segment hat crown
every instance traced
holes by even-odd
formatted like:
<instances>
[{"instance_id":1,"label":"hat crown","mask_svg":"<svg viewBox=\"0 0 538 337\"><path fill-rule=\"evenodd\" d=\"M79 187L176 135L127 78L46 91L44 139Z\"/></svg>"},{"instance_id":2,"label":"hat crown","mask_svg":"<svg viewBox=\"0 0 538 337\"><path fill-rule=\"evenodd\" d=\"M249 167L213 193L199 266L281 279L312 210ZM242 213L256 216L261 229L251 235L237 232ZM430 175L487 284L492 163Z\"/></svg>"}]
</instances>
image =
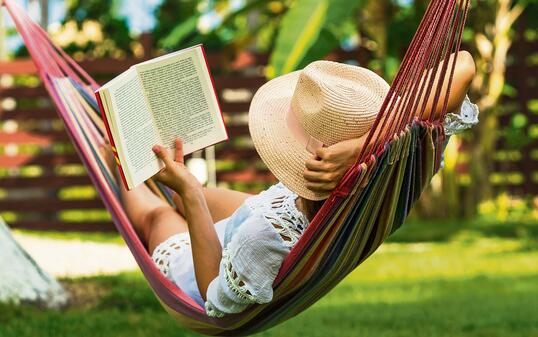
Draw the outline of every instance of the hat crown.
<instances>
[{"instance_id":1,"label":"hat crown","mask_svg":"<svg viewBox=\"0 0 538 337\"><path fill-rule=\"evenodd\" d=\"M291 111L305 132L310 136L329 146L345 140L359 138L369 131L378 113L389 90L389 85L377 74L367 69L350 65L328 61L315 61L301 71L291 102Z\"/></svg>"}]
</instances>

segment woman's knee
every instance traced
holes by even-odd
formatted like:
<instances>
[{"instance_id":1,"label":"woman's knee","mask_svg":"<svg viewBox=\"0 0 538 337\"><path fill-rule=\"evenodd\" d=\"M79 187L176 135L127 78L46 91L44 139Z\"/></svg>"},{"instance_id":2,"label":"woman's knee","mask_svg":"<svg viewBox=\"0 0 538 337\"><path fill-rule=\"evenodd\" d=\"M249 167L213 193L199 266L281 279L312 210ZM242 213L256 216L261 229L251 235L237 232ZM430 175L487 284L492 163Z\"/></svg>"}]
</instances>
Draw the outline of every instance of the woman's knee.
<instances>
[{"instance_id":1,"label":"woman's knee","mask_svg":"<svg viewBox=\"0 0 538 337\"><path fill-rule=\"evenodd\" d=\"M175 209L169 206L163 206L161 207L157 207L147 212L143 218L143 222L140 227L143 231L142 235L148 240L152 229L161 224L177 222L181 222L182 218L176 211ZM178 227L183 224L178 224Z\"/></svg>"}]
</instances>

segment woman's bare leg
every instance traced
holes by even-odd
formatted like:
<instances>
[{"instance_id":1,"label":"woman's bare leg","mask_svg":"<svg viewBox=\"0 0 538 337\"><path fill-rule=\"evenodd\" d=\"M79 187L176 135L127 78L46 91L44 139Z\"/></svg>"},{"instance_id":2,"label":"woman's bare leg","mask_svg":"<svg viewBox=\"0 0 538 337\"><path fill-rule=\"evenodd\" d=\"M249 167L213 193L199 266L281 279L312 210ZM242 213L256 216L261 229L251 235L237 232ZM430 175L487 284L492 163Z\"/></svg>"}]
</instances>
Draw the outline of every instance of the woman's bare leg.
<instances>
[{"instance_id":1,"label":"woman's bare leg","mask_svg":"<svg viewBox=\"0 0 538 337\"><path fill-rule=\"evenodd\" d=\"M204 188L203 191L207 204L213 220L215 223L232 215L235 210L240 207L243 203L251 194L246 193L222 188ZM174 193L174 201L180 214L184 216L184 206L180 196Z\"/></svg>"},{"instance_id":2,"label":"woman's bare leg","mask_svg":"<svg viewBox=\"0 0 538 337\"><path fill-rule=\"evenodd\" d=\"M156 195L144 184L137 187L128 192L120 182L120 196L127 215L132 222L135 229L141 238L147 245L150 253L152 253L156 246L167 239L171 236L179 233L188 232L188 225L183 215L184 207L181 198L176 194L174 194L174 200L180 213L179 213L167 203ZM204 193L210 212L215 223L230 216L244 201L250 194L219 188L204 188ZM119 174L115 166L114 159L112 152L108 149L103 149L108 166L115 172L116 181L119 181Z\"/></svg>"},{"instance_id":3,"label":"woman's bare leg","mask_svg":"<svg viewBox=\"0 0 538 337\"><path fill-rule=\"evenodd\" d=\"M154 194L146 185L141 185L128 192L123 185L120 187L121 193L121 199L127 214L139 234L147 245L149 252L152 253L155 247L173 235L181 233L188 232L188 228L186 220L172 207Z\"/></svg>"},{"instance_id":4,"label":"woman's bare leg","mask_svg":"<svg viewBox=\"0 0 538 337\"><path fill-rule=\"evenodd\" d=\"M144 184L128 191L122 183L119 183L120 197L126 213L141 239L147 245L150 255L157 245L174 235L179 233L188 232L188 227L184 218L172 207L163 200L158 197ZM114 173L116 181L120 182L119 173L114 162L114 158L112 153L108 146L104 146L102 150L108 165Z\"/></svg>"}]
</instances>

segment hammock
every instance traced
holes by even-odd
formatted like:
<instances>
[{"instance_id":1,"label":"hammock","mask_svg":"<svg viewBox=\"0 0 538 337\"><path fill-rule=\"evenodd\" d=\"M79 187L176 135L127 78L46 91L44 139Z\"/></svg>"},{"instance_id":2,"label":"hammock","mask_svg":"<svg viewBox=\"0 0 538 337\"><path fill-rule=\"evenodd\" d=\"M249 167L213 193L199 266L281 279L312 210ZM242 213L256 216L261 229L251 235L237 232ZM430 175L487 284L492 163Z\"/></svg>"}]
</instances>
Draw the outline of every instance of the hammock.
<instances>
[{"instance_id":1,"label":"hammock","mask_svg":"<svg viewBox=\"0 0 538 337\"><path fill-rule=\"evenodd\" d=\"M53 44L42 29L12 0L3 0L34 61L44 84L53 100L79 155L107 208L112 215L117 229L123 237L157 297L166 309L181 325L201 333L213 335L247 335L267 329L296 315L309 307L328 292L376 250L383 241L402 224L409 211L439 167L445 137L441 117L433 121L433 114L426 112L426 97L433 97L435 110L438 104L442 109L442 117L446 113L448 96L441 102L442 81L447 76L450 88L457 60L448 56L459 51L463 27L467 16L469 0L432 0L410 46L373 127L355 165L350 169L285 260L274 283L274 300L268 304L250 306L245 312L220 318L210 318L200 306L167 279L157 268L133 228L120 203L117 186L98 149L103 142L105 131L93 93L100 86L61 49ZM164 198L168 195L161 189L154 190ZM422 118L414 117L418 110Z\"/></svg>"}]
</instances>

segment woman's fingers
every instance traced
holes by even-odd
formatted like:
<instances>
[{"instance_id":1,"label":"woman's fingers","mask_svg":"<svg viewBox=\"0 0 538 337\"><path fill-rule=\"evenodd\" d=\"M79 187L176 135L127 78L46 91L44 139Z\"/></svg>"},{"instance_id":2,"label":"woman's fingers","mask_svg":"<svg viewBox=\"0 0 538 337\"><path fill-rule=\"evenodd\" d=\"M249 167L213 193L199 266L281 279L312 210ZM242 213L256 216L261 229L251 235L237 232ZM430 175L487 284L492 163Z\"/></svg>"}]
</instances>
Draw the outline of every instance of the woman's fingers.
<instances>
[{"instance_id":1,"label":"woman's fingers","mask_svg":"<svg viewBox=\"0 0 538 337\"><path fill-rule=\"evenodd\" d=\"M307 182L305 186L310 190L316 192L327 192L331 191L337 186L336 182L325 183L317 182L319 183L311 182Z\"/></svg>"},{"instance_id":2,"label":"woman's fingers","mask_svg":"<svg viewBox=\"0 0 538 337\"><path fill-rule=\"evenodd\" d=\"M319 160L312 159L308 159L305 163L305 165L308 170L315 171L326 171L326 166L324 162Z\"/></svg>"},{"instance_id":3,"label":"woman's fingers","mask_svg":"<svg viewBox=\"0 0 538 337\"><path fill-rule=\"evenodd\" d=\"M318 171L314 171L307 169L303 172L303 176L305 179L306 180L310 182L323 182L327 181L327 176L325 173Z\"/></svg>"},{"instance_id":4,"label":"woman's fingers","mask_svg":"<svg viewBox=\"0 0 538 337\"><path fill-rule=\"evenodd\" d=\"M168 167L173 167L174 162L173 161L166 150L166 149L159 145L155 145L152 150L156 155L157 157L163 161L167 168Z\"/></svg>"},{"instance_id":5,"label":"woman's fingers","mask_svg":"<svg viewBox=\"0 0 538 337\"><path fill-rule=\"evenodd\" d=\"M179 163L184 163L183 146L182 140L178 138L175 142L175 161Z\"/></svg>"}]
</instances>

